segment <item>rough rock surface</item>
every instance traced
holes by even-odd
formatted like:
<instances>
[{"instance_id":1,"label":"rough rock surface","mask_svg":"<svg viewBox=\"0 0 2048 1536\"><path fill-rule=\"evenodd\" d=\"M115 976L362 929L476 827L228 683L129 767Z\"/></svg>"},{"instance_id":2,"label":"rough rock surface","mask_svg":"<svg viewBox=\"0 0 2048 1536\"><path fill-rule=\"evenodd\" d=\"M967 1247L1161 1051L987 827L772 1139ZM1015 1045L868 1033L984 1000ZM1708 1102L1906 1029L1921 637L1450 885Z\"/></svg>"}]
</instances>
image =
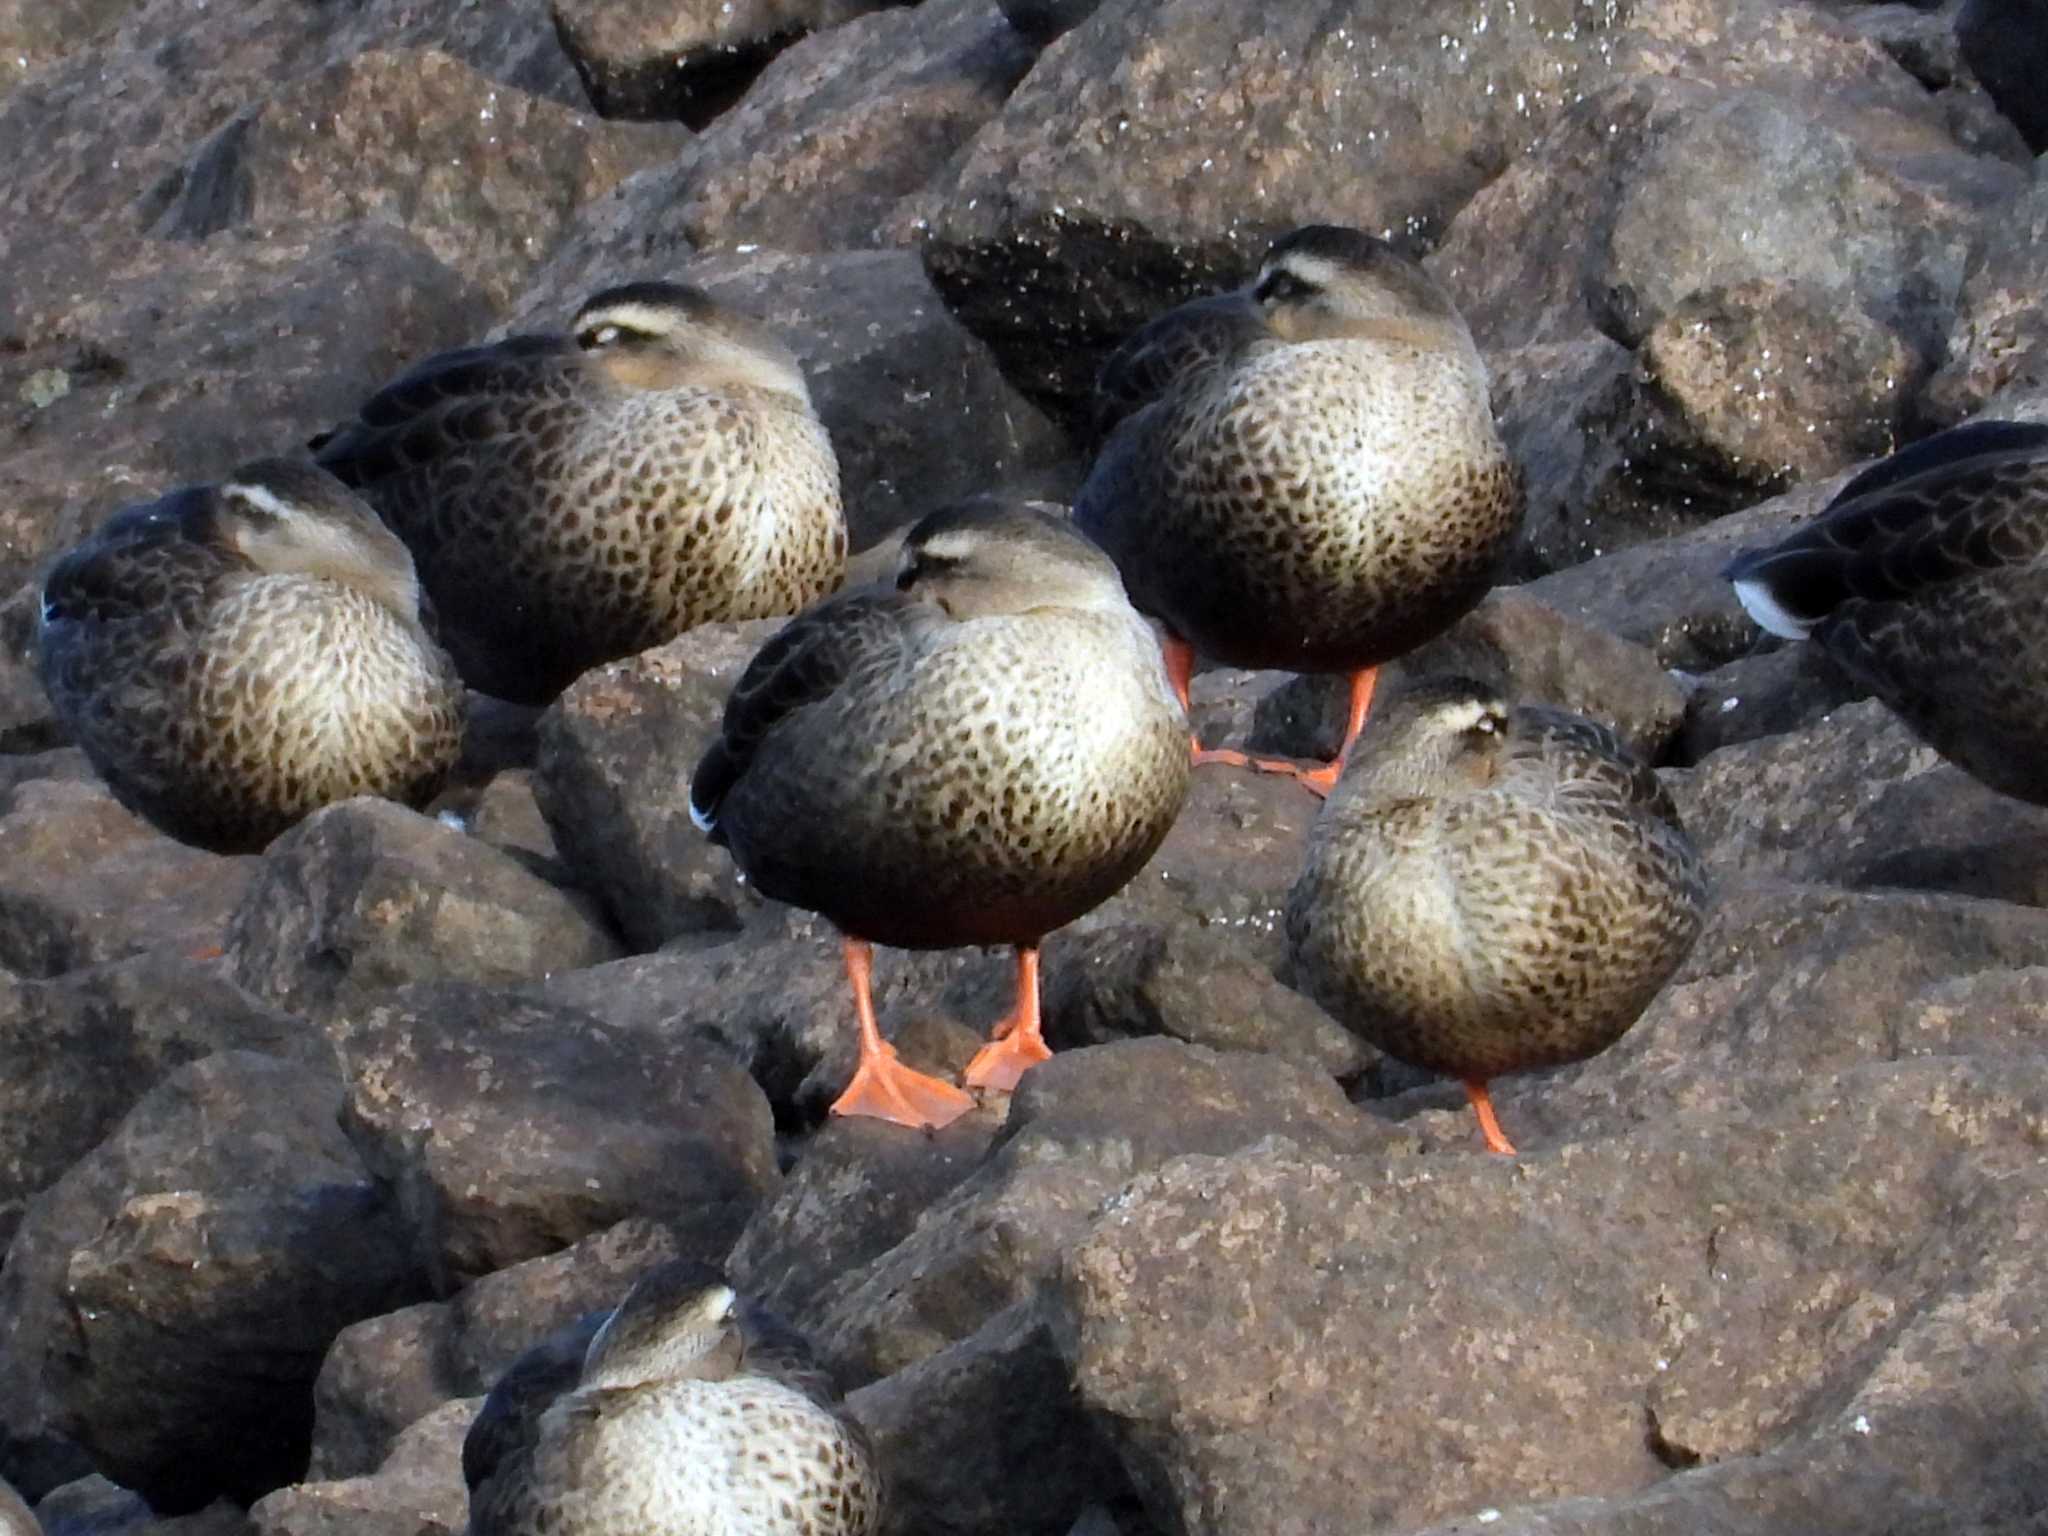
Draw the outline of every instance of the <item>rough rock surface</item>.
<instances>
[{"instance_id":1,"label":"rough rock surface","mask_svg":"<svg viewBox=\"0 0 2048 1536\"><path fill-rule=\"evenodd\" d=\"M226 935L230 972L250 992L298 1013L321 1015L347 1010L406 983L433 980L509 983L603 962L620 951L589 899L549 884L518 859L451 827L388 801L363 798L322 809L279 838L266 852Z\"/></svg>"},{"instance_id":2,"label":"rough rock surface","mask_svg":"<svg viewBox=\"0 0 2048 1536\"><path fill-rule=\"evenodd\" d=\"M392 1203L373 1181L338 1125L343 1090L334 1077L252 1053L226 1052L183 1067L143 1099L107 1139L32 1204L0 1270L0 1369L8 1380L0 1399L12 1430L39 1408L88 1449L99 1466L168 1514L199 1508L220 1491L248 1500L303 1474L312 1420L310 1388L323 1354L342 1326L414 1299L424 1286Z\"/></svg>"}]
</instances>

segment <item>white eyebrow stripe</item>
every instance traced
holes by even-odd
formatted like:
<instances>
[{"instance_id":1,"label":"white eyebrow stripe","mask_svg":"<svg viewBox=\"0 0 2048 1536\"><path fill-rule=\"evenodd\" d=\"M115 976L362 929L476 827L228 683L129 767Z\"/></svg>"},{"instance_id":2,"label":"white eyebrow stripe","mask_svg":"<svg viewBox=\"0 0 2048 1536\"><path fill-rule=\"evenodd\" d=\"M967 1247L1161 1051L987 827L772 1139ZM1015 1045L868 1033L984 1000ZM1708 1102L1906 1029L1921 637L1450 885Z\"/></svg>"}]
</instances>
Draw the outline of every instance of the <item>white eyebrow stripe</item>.
<instances>
[{"instance_id":1,"label":"white eyebrow stripe","mask_svg":"<svg viewBox=\"0 0 2048 1536\"><path fill-rule=\"evenodd\" d=\"M293 503L260 484L251 482L229 481L221 487L223 496L244 501L257 510L279 519L297 515L300 509Z\"/></svg>"}]
</instances>

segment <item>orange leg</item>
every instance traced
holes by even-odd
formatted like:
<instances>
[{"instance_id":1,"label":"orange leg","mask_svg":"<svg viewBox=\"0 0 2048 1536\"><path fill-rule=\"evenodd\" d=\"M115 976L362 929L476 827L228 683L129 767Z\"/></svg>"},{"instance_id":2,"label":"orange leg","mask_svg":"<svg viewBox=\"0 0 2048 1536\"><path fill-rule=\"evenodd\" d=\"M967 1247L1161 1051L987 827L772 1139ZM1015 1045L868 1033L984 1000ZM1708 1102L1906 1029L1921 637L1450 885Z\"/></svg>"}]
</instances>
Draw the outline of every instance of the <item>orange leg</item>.
<instances>
[{"instance_id":1,"label":"orange leg","mask_svg":"<svg viewBox=\"0 0 2048 1536\"><path fill-rule=\"evenodd\" d=\"M842 939L845 962L853 990L860 1033L860 1060L852 1081L830 1110L833 1115L874 1117L915 1129L943 1127L973 1107L974 1099L951 1085L902 1065L894 1049L879 1035L872 1004L870 987L871 949L866 942L848 937Z\"/></svg>"},{"instance_id":2,"label":"orange leg","mask_svg":"<svg viewBox=\"0 0 2048 1536\"><path fill-rule=\"evenodd\" d=\"M1330 762L1315 769L1296 772L1299 779L1312 793L1326 797L1336 784L1352 747L1360 733L1369 714L1375 690L1378 668L1373 666L1350 674L1350 694L1346 730L1337 754Z\"/></svg>"},{"instance_id":3,"label":"orange leg","mask_svg":"<svg viewBox=\"0 0 2048 1536\"><path fill-rule=\"evenodd\" d=\"M1489 1150L1497 1154L1514 1155L1516 1150L1503 1134L1496 1118L1485 1081L1476 1079L1465 1079L1463 1085L1478 1118L1483 1138Z\"/></svg>"},{"instance_id":4,"label":"orange leg","mask_svg":"<svg viewBox=\"0 0 2048 1536\"><path fill-rule=\"evenodd\" d=\"M977 1052L963 1077L969 1087L1002 1090L1012 1090L1025 1071L1052 1055L1041 1034L1038 947L1021 945L1017 949L1017 1000L1012 1012L993 1029L990 1043Z\"/></svg>"}]
</instances>

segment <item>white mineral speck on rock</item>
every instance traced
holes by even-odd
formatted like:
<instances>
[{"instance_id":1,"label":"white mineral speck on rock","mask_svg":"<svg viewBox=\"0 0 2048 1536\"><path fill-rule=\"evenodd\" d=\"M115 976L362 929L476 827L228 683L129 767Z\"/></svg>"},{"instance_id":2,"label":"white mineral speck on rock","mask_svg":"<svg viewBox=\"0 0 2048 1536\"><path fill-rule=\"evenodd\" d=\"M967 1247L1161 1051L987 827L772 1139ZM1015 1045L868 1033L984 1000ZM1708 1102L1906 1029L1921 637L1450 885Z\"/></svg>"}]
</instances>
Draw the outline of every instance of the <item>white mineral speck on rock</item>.
<instances>
[{"instance_id":1,"label":"white mineral speck on rock","mask_svg":"<svg viewBox=\"0 0 2048 1536\"><path fill-rule=\"evenodd\" d=\"M1859 1414L1853 1422L1852 1427L1855 1433L1868 1436L1871 1432L1871 1425L1867 1417Z\"/></svg>"},{"instance_id":2,"label":"white mineral speck on rock","mask_svg":"<svg viewBox=\"0 0 2048 1536\"><path fill-rule=\"evenodd\" d=\"M1486 1508L1477 1513L1476 1520L1481 1524L1491 1524L1496 1522L1501 1518L1499 1509L1494 1508Z\"/></svg>"}]
</instances>

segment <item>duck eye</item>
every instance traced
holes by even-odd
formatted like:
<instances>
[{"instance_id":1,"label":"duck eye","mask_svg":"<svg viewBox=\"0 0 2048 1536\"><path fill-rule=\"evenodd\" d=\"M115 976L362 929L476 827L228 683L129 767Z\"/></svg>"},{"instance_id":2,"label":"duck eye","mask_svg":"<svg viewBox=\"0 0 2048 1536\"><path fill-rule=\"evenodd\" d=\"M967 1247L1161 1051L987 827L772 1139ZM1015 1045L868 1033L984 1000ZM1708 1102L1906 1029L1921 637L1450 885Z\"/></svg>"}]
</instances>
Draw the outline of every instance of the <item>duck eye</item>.
<instances>
[{"instance_id":1,"label":"duck eye","mask_svg":"<svg viewBox=\"0 0 2048 1536\"><path fill-rule=\"evenodd\" d=\"M1262 304L1297 301L1312 292L1309 285L1293 273L1283 269L1274 269L1264 276L1255 290L1255 299Z\"/></svg>"},{"instance_id":2,"label":"duck eye","mask_svg":"<svg viewBox=\"0 0 2048 1536\"><path fill-rule=\"evenodd\" d=\"M578 345L587 350L616 345L621 340L622 332L618 325L608 323L587 328L578 335Z\"/></svg>"},{"instance_id":3,"label":"duck eye","mask_svg":"<svg viewBox=\"0 0 2048 1536\"><path fill-rule=\"evenodd\" d=\"M914 563L904 565L897 575L895 581L895 588L900 591L909 589L915 582L919 574L919 567Z\"/></svg>"}]
</instances>

